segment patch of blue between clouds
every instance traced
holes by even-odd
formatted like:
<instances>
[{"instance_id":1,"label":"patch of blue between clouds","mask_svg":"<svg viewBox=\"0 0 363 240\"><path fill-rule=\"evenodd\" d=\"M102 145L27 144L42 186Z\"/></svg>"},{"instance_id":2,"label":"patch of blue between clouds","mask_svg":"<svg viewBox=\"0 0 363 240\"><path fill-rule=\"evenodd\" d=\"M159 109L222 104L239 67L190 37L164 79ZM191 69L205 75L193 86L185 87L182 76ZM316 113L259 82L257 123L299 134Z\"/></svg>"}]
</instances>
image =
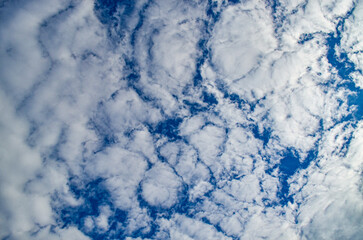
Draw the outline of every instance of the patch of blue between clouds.
<instances>
[{"instance_id":1,"label":"patch of blue between clouds","mask_svg":"<svg viewBox=\"0 0 363 240\"><path fill-rule=\"evenodd\" d=\"M80 205L75 207L69 206L65 206L61 209L55 208L59 215L59 219L63 225L63 227L74 226L81 230L92 239L96 240L118 238L123 237L122 225L127 221L127 212L121 210L113 206L110 194L103 185L104 179L100 178L81 185L77 180L73 184L71 179L70 189L76 198L83 199L84 202ZM85 221L87 217L91 217L95 218L99 216L101 206L108 206L113 213L109 219L109 228L106 232L96 228L88 229L85 228Z\"/></svg>"},{"instance_id":2,"label":"patch of blue between clouds","mask_svg":"<svg viewBox=\"0 0 363 240\"><path fill-rule=\"evenodd\" d=\"M299 44L303 44L313 39L314 37L314 35L310 33L309 34L305 33L301 35L298 42Z\"/></svg>"},{"instance_id":3,"label":"patch of blue between clouds","mask_svg":"<svg viewBox=\"0 0 363 240\"><path fill-rule=\"evenodd\" d=\"M311 162L316 159L317 153L317 149L310 150L307 157L301 163L301 158L295 149L291 148L288 148L280 162L279 168L280 172L280 181L281 185L280 190L277 195L280 199L280 204L285 205L289 202L293 202L293 197L289 193L289 189L290 185L288 183L288 179L298 171L298 170L307 168Z\"/></svg>"},{"instance_id":4,"label":"patch of blue between clouds","mask_svg":"<svg viewBox=\"0 0 363 240\"><path fill-rule=\"evenodd\" d=\"M207 46L207 43L211 35L214 26L217 21L219 20L220 16L220 12L217 10L218 4L217 2L210 0L208 0L208 6L206 12L208 19L203 21L204 25L204 31L203 38L199 40L197 47L198 47L200 52L202 53L200 57L197 58L196 65L196 71L193 78L193 85L194 87L198 87L202 83L203 79L201 72L201 68L205 62L209 60L210 58L210 52Z\"/></svg>"},{"instance_id":5,"label":"patch of blue between clouds","mask_svg":"<svg viewBox=\"0 0 363 240\"><path fill-rule=\"evenodd\" d=\"M151 102L152 100L151 98L144 93L142 89L139 85L140 76L137 63L136 64L135 60L131 59L130 58L125 56L125 64L126 64L125 68L125 72L128 74L124 80L128 81L127 82L128 87L134 90L143 101L147 102Z\"/></svg>"},{"instance_id":6,"label":"patch of blue between clouds","mask_svg":"<svg viewBox=\"0 0 363 240\"><path fill-rule=\"evenodd\" d=\"M207 103L209 105L214 105L218 104L218 102L215 96L211 93L209 93L205 91L203 91L202 96L203 102Z\"/></svg>"},{"instance_id":7,"label":"patch of blue between clouds","mask_svg":"<svg viewBox=\"0 0 363 240\"><path fill-rule=\"evenodd\" d=\"M129 16L130 17L134 10L135 1L127 0L96 0L94 6L94 11L100 22L106 26L108 31L108 35L113 42L118 42L124 37L126 29L125 28ZM116 11L119 9L123 9L121 15Z\"/></svg>"},{"instance_id":8,"label":"patch of blue between clouds","mask_svg":"<svg viewBox=\"0 0 363 240\"><path fill-rule=\"evenodd\" d=\"M349 96L348 102L349 106L355 106L358 108L349 117L343 120L361 120L363 116L363 104L362 106L363 98L363 90L356 86L352 79L351 74L355 72L362 74L361 70L357 69L354 63L348 58L348 54L346 52L336 53L336 46L340 47L340 43L342 38L342 31L344 28L345 20L350 17L353 12L355 8L354 6L346 15L345 17L340 20L336 28L336 33L330 33L326 40L326 44L328 48L327 57L328 61L334 69L336 69L340 78L344 79L345 81L337 87L343 87L348 89L354 93Z\"/></svg>"},{"instance_id":9,"label":"patch of blue between clouds","mask_svg":"<svg viewBox=\"0 0 363 240\"><path fill-rule=\"evenodd\" d=\"M263 141L263 145L266 146L270 139L272 134L272 130L267 128L264 128L261 134L260 132L257 125L253 125L255 126L252 126L252 132L254 135L254 137Z\"/></svg>"},{"instance_id":10,"label":"patch of blue between clouds","mask_svg":"<svg viewBox=\"0 0 363 240\"><path fill-rule=\"evenodd\" d=\"M273 22L275 26L275 33L277 37L278 35L278 30L282 25L285 18L285 15L281 14L280 10L281 6L281 3L277 0L267 0L266 2L266 6L270 8L273 20Z\"/></svg>"},{"instance_id":11,"label":"patch of blue between clouds","mask_svg":"<svg viewBox=\"0 0 363 240\"><path fill-rule=\"evenodd\" d=\"M194 102L187 100L183 100L184 105L187 107L191 115L197 115L199 112L203 112L207 111L207 107L206 106L202 106L202 105L196 102Z\"/></svg>"},{"instance_id":12,"label":"patch of blue between clouds","mask_svg":"<svg viewBox=\"0 0 363 240\"><path fill-rule=\"evenodd\" d=\"M183 120L182 118L175 118L173 119L168 119L162 122L159 122L157 126L153 129L151 129L151 133L154 134L160 134L167 137L168 139L172 141L181 139L181 137L179 135L179 126Z\"/></svg>"}]
</instances>

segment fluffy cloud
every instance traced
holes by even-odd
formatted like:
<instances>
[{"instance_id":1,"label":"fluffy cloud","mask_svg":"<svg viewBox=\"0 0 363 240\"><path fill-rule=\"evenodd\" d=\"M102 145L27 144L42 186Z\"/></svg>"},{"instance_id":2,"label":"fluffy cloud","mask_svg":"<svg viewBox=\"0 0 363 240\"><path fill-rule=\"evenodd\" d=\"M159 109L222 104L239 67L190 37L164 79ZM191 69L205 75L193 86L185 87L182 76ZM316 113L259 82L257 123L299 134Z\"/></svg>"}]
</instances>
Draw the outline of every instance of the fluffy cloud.
<instances>
[{"instance_id":1,"label":"fluffy cloud","mask_svg":"<svg viewBox=\"0 0 363 240\"><path fill-rule=\"evenodd\" d=\"M180 192L181 186L180 180L178 178L174 173L172 169L162 164L158 163L153 168L148 171L146 176L142 184L142 193L143 197L150 205L154 206L158 206L166 208L170 208L177 202L178 198L178 193Z\"/></svg>"},{"instance_id":2,"label":"fluffy cloud","mask_svg":"<svg viewBox=\"0 0 363 240\"><path fill-rule=\"evenodd\" d=\"M343 1L266 1L103 1L33 1L4 1L0 6L0 131L2 138L0 142L0 237L6 239L295 239L358 239L362 234L362 130L361 111L362 87L361 2Z\"/></svg>"}]
</instances>

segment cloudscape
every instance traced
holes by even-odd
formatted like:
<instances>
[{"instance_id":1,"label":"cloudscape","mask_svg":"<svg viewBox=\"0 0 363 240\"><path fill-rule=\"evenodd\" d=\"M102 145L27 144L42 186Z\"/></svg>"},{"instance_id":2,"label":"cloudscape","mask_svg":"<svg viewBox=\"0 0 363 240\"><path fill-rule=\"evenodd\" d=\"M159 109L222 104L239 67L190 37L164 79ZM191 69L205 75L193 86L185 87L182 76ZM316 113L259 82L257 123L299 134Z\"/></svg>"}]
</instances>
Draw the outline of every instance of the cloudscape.
<instances>
[{"instance_id":1,"label":"cloudscape","mask_svg":"<svg viewBox=\"0 0 363 240\"><path fill-rule=\"evenodd\" d=\"M81 0L2 0L0 7L0 240L35 240L172 239L177 240L268 239L290 240L330 239L362 239L363 233L363 1L335 0Z\"/></svg>"}]
</instances>

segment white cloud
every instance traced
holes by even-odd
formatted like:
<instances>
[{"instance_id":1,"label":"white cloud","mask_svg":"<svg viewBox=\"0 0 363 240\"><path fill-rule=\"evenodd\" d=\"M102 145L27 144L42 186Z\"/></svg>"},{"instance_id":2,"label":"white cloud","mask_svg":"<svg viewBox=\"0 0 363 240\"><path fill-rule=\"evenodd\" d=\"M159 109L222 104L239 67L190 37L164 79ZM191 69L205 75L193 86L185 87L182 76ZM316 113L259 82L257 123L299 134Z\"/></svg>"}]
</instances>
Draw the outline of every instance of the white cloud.
<instances>
[{"instance_id":1,"label":"white cloud","mask_svg":"<svg viewBox=\"0 0 363 240\"><path fill-rule=\"evenodd\" d=\"M143 233L147 234L151 229L152 218L148 215L147 210L146 208L133 207L129 213L128 212L128 216L127 229L126 228L127 233L133 233L138 230L141 229L142 233Z\"/></svg>"},{"instance_id":2,"label":"white cloud","mask_svg":"<svg viewBox=\"0 0 363 240\"><path fill-rule=\"evenodd\" d=\"M300 174L296 176L292 185L297 197L295 198L301 205L299 209L298 220L301 227L304 238L339 239L343 238L354 239L359 239L362 233L360 229L363 220L362 215L363 208L361 190L361 178L359 173L362 169L362 164L361 160L362 154L361 149L356 147L361 141L361 125L360 123L351 143L351 147L346 156L342 154L342 150L335 147L343 147L346 143L345 137L351 133L352 129L346 129L341 125L336 127L327 133L323 143L323 149L321 149L321 156L317 166L312 166Z\"/></svg>"},{"instance_id":3,"label":"white cloud","mask_svg":"<svg viewBox=\"0 0 363 240\"><path fill-rule=\"evenodd\" d=\"M165 159L166 157L167 162L173 166L178 162L179 156L181 153L180 145L182 145L178 142L168 142L160 148L160 153Z\"/></svg>"},{"instance_id":4,"label":"white cloud","mask_svg":"<svg viewBox=\"0 0 363 240\"><path fill-rule=\"evenodd\" d=\"M93 218L89 216L90 217L86 217L84 221L84 225L86 229L86 231L92 231L90 230L94 229L94 222Z\"/></svg>"},{"instance_id":5,"label":"white cloud","mask_svg":"<svg viewBox=\"0 0 363 240\"><path fill-rule=\"evenodd\" d=\"M189 135L194 133L200 129L205 123L206 120L201 115L197 115L185 120L184 120L180 127L181 134L184 135Z\"/></svg>"},{"instance_id":6,"label":"white cloud","mask_svg":"<svg viewBox=\"0 0 363 240\"><path fill-rule=\"evenodd\" d=\"M77 66L69 51L70 46L74 47L74 54L82 54L83 50L77 43L83 42L83 46L94 48L101 38L92 36L100 25L92 14L92 1L84 1L71 10L72 14L58 13L68 7L68 1L57 1L50 3L46 1L28 1L26 2L7 2L1 11L5 11L7 16L1 24L1 57L2 89L6 90L6 94L1 92L1 107L5 117L1 117L2 125L1 129L3 138L1 149L1 167L4 171L1 190L2 210L2 223L1 238L8 237L12 239L88 239L83 233L73 227L69 228L50 230L50 224L56 224L55 217L52 207L52 196L55 192L61 201L74 207L81 203L74 198L68 187L68 168L63 163L54 161L52 154L58 151L53 149L59 147L59 141L69 140L60 150L61 155L68 161L75 172L79 172L74 167L79 167L79 162L83 152L80 146L85 140L90 139L94 140L94 135L87 130L84 114L90 103L98 99L92 99L92 81L89 81L88 95L82 94L82 90L75 79L83 74L75 67L81 67L82 63ZM82 73L90 80L96 77L90 77L93 72L88 69ZM64 128L68 124L71 134L64 136ZM78 29L84 27L86 30L70 37ZM54 35L58 41L49 42ZM96 23L92 30L88 28L92 23ZM53 35L47 35L52 29ZM56 43L61 44L53 49ZM60 27L64 23L64 28Z\"/></svg>"},{"instance_id":7,"label":"white cloud","mask_svg":"<svg viewBox=\"0 0 363 240\"><path fill-rule=\"evenodd\" d=\"M218 163L215 160L217 156L222 150L222 145L225 139L225 130L219 127L211 125L206 125L203 129L196 133L190 136L190 142L198 149L198 153L200 158L208 167L212 169L212 171L217 173L221 170Z\"/></svg>"},{"instance_id":8,"label":"white cloud","mask_svg":"<svg viewBox=\"0 0 363 240\"><path fill-rule=\"evenodd\" d=\"M349 57L350 61L352 61L357 69L363 70L363 38L362 28L363 20L363 4L360 0L355 3L355 7L354 11L350 17L344 21L344 28L342 32L341 48ZM363 88L363 79L361 74L352 73L354 80L360 88Z\"/></svg>"},{"instance_id":9,"label":"white cloud","mask_svg":"<svg viewBox=\"0 0 363 240\"><path fill-rule=\"evenodd\" d=\"M86 173L93 179L101 178L105 179L105 185L109 191L110 191L115 205L121 209L128 209L133 207L135 203L135 194L138 186L143 177L147 167L147 161L141 156L116 146L108 149L95 155L94 159L90 159L85 167L86 169Z\"/></svg>"},{"instance_id":10,"label":"white cloud","mask_svg":"<svg viewBox=\"0 0 363 240\"><path fill-rule=\"evenodd\" d=\"M142 183L142 196L150 205L159 207L168 208L172 207L176 203L178 199L178 195L181 189L181 183L179 177L175 175L172 169L166 165L161 163L156 163L146 174L145 178Z\"/></svg>"},{"instance_id":11,"label":"white cloud","mask_svg":"<svg viewBox=\"0 0 363 240\"><path fill-rule=\"evenodd\" d=\"M148 95L153 97L154 102L160 106L167 115L180 111L180 107L175 96L183 98L182 92L187 85L193 83L192 78L195 70L196 60L199 54L197 50L197 44L201 34L203 11L203 5L196 2L158 1L150 4L144 15L144 23L141 29L137 33L137 39L135 47L135 56L141 70L141 78L138 86Z\"/></svg>"},{"instance_id":12,"label":"white cloud","mask_svg":"<svg viewBox=\"0 0 363 240\"><path fill-rule=\"evenodd\" d=\"M36 237L27 239L37 239L44 240L48 239L53 240L60 240L64 239L77 240L90 240L90 238L85 236L80 230L75 227L64 228L62 229L57 228L54 230L50 230L50 226L41 230L37 233ZM21 240L23 237L27 238L27 236L26 236L19 236Z\"/></svg>"},{"instance_id":13,"label":"white cloud","mask_svg":"<svg viewBox=\"0 0 363 240\"><path fill-rule=\"evenodd\" d=\"M244 177L239 180L235 180L235 179L229 182L224 188L227 192L240 201L244 202L261 201L258 196L260 195L260 192L259 181L256 176L252 175L251 175Z\"/></svg>"},{"instance_id":14,"label":"white cloud","mask_svg":"<svg viewBox=\"0 0 363 240\"><path fill-rule=\"evenodd\" d=\"M158 109L155 109L151 106L143 101L134 90L119 90L114 100L106 103L107 114L109 112L109 117L112 130L117 133L118 131L122 132L136 128L143 122L147 122L148 121L152 123L156 122L161 119L160 112ZM100 121L104 121L103 119Z\"/></svg>"},{"instance_id":15,"label":"white cloud","mask_svg":"<svg viewBox=\"0 0 363 240\"><path fill-rule=\"evenodd\" d=\"M276 40L273 35L273 26L271 22L271 18L266 9L257 6L262 3L252 6L250 2L245 5L239 5L227 7L222 14L221 21L217 22L211 42L212 54L212 59L217 68L217 71L230 85L237 81L243 85L245 81L243 80L245 76L259 65L262 58L262 54L266 55L271 52L277 47Z\"/></svg>"},{"instance_id":16,"label":"white cloud","mask_svg":"<svg viewBox=\"0 0 363 240\"><path fill-rule=\"evenodd\" d=\"M32 87L42 79L41 75L49 66L48 60L42 55L37 37L38 33L38 29L44 20L61 10L66 5L66 1L55 1L51 3L47 1L23 1L21 2L10 2L4 3L4 8L0 10L2 13L1 30L0 34L1 38L1 71L2 87L8 91L8 95L18 103L31 91Z\"/></svg>"},{"instance_id":17,"label":"white cloud","mask_svg":"<svg viewBox=\"0 0 363 240\"><path fill-rule=\"evenodd\" d=\"M213 189L213 187L211 183L206 181L198 181L194 187L189 191L189 200L193 202L200 198L203 198L205 194Z\"/></svg>"},{"instance_id":18,"label":"white cloud","mask_svg":"<svg viewBox=\"0 0 363 240\"><path fill-rule=\"evenodd\" d=\"M133 132L134 138L132 142L128 143L129 147L129 149L138 153L140 153L152 162L156 162L157 158L155 154L155 150L152 136L151 135L145 128L141 130Z\"/></svg>"},{"instance_id":19,"label":"white cloud","mask_svg":"<svg viewBox=\"0 0 363 240\"><path fill-rule=\"evenodd\" d=\"M352 1L283 1L274 9L263 2L246 1L234 4L213 0L214 8L206 1L137 1L128 7L119 2L109 26L101 24L93 1L32 1L3 2L0 17L0 111L0 158L0 238L19 239L92 239L92 234L119 235L127 239L147 239L139 236L162 239L315 239L360 239L362 223L362 122L347 117L354 109L347 103L351 90L339 85L344 81L326 56L330 48L326 41L328 34L335 34L337 23L343 21L341 45L334 48L337 57L345 53L358 70L362 68L361 28L362 3L357 1L352 15L342 20L353 5ZM107 199L92 209L93 213L78 214L77 210L89 207L87 196L77 192L72 184L79 184L80 189L98 178ZM310 163L286 175L279 165L287 150L296 151L302 161L315 149L318 153ZM154 132L159 123L169 118L181 118L181 125L173 126L177 140ZM281 189L285 178L292 202L282 203ZM69 223L62 223L61 211L69 208L76 212ZM362 87L362 72L356 71L350 74L357 86ZM201 69L202 83L192 86L197 67ZM213 94L217 101L209 106L202 93ZM216 22L207 11L209 7L221 17ZM184 100L201 107L194 111ZM205 41L207 49L200 49L201 40ZM306 36L306 42L298 42ZM136 79L129 78L131 72Z\"/></svg>"},{"instance_id":20,"label":"white cloud","mask_svg":"<svg viewBox=\"0 0 363 240\"><path fill-rule=\"evenodd\" d=\"M228 135L228 139L225 148L221 157L223 163L225 167L228 171L232 171L232 168L238 171L243 174L249 173L252 169L252 162L251 156L257 155L260 150L262 146L262 142L254 137L250 131L247 129L241 128L233 128L229 130Z\"/></svg>"},{"instance_id":21,"label":"white cloud","mask_svg":"<svg viewBox=\"0 0 363 240\"><path fill-rule=\"evenodd\" d=\"M171 239L228 239L232 238L227 237L221 233L211 226L200 221L188 218L182 215L176 214L170 221L162 219L160 225L162 231L167 231Z\"/></svg>"},{"instance_id":22,"label":"white cloud","mask_svg":"<svg viewBox=\"0 0 363 240\"><path fill-rule=\"evenodd\" d=\"M292 221L287 220L278 216L278 211L271 210L267 210L267 212L263 214L259 214L253 215L246 226L241 238L246 239L262 239L266 238L271 239L300 239L299 235L292 225Z\"/></svg>"},{"instance_id":23,"label":"white cloud","mask_svg":"<svg viewBox=\"0 0 363 240\"><path fill-rule=\"evenodd\" d=\"M99 216L95 219L95 222L98 228L99 228L103 231L107 231L109 227L109 223L108 219L111 215L112 213L109 207L110 206L101 206L100 208L100 212Z\"/></svg>"},{"instance_id":24,"label":"white cloud","mask_svg":"<svg viewBox=\"0 0 363 240\"><path fill-rule=\"evenodd\" d=\"M23 192L23 188L27 181L35 177L37 171L42 164L42 160L40 155L26 144L25 140L28 132L29 125L23 119L19 119L14 111L11 107L12 105L4 95L3 91L0 92L2 117L0 119L1 127L0 129L2 138L0 142L1 170L0 193L2 205L1 209L1 213L4 217L1 218L1 238L5 237L13 232L23 233L32 229L36 220L42 224L46 223L48 219L47 214L48 207L46 204L43 212L39 214L33 212L33 203L37 203L36 196L29 195ZM30 197L33 197L32 201L26 200ZM41 198L38 200L45 200Z\"/></svg>"}]
</instances>

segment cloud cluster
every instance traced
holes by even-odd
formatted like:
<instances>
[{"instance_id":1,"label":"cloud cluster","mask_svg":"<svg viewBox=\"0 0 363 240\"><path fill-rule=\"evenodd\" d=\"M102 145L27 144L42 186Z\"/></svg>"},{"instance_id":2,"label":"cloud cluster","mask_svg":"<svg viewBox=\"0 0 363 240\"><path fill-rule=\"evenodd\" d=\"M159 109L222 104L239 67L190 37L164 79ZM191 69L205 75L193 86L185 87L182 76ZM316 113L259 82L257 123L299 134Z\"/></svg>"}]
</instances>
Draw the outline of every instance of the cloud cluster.
<instances>
[{"instance_id":1,"label":"cloud cluster","mask_svg":"<svg viewBox=\"0 0 363 240\"><path fill-rule=\"evenodd\" d=\"M28 1L5 1L0 4L0 136L0 238L14 239L358 239L362 234L363 211L362 190L362 106L362 33L360 29L363 3L350 1L151 1L74 1L60 0L54 1L32 0Z\"/></svg>"}]
</instances>

